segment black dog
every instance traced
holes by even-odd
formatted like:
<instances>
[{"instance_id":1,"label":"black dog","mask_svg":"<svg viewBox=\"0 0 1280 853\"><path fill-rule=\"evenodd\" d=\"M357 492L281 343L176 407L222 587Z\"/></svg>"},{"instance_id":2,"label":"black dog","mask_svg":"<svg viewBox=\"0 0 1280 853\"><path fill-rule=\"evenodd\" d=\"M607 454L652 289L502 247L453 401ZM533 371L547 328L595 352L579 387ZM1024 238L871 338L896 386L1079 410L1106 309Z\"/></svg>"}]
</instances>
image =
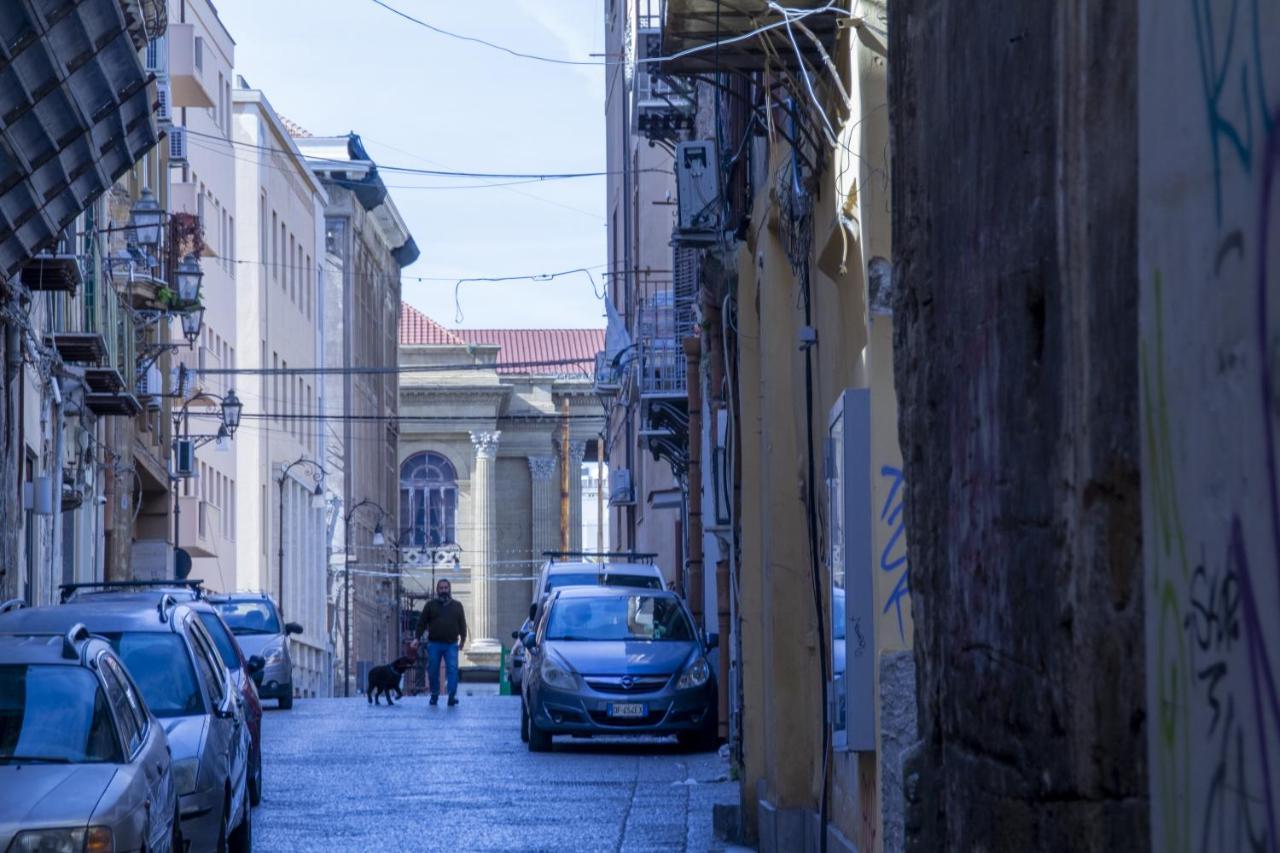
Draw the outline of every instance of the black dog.
<instances>
[{"instance_id":1,"label":"black dog","mask_svg":"<svg viewBox=\"0 0 1280 853\"><path fill-rule=\"evenodd\" d=\"M378 697L385 696L389 706L394 704L391 695L394 691L396 698L402 698L402 693L399 687L402 674L414 664L414 659L402 656L389 664L372 668L369 672L366 692L369 703L377 704Z\"/></svg>"}]
</instances>

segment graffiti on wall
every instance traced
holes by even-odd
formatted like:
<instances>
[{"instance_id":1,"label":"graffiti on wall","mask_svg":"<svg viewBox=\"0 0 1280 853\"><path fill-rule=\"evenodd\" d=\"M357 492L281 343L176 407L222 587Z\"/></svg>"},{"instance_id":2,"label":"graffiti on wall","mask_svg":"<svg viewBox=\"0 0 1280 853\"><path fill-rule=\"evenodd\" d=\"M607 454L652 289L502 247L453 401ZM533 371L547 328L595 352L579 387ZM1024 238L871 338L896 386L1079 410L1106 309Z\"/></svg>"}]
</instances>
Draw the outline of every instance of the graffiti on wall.
<instances>
[{"instance_id":1,"label":"graffiti on wall","mask_svg":"<svg viewBox=\"0 0 1280 853\"><path fill-rule=\"evenodd\" d=\"M904 607L909 612L909 586L904 511L905 493L903 472L898 467L883 465L879 473L883 485L887 486L886 496L879 513L879 521L886 529L886 536L878 560L879 568L889 582L889 591L882 606L882 616L894 613L900 639L906 641Z\"/></svg>"},{"instance_id":2,"label":"graffiti on wall","mask_svg":"<svg viewBox=\"0 0 1280 853\"><path fill-rule=\"evenodd\" d=\"M1277 464L1277 358L1280 354L1280 286L1276 257L1280 244L1280 112L1273 98L1280 92L1274 69L1280 17L1256 0L1191 0L1189 18L1171 25L1166 4L1146 2L1140 26L1167 36L1172 25L1181 37L1162 42L1171 53L1141 72L1153 76L1151 102L1158 102L1179 48L1192 47L1191 64L1203 101L1202 160L1155 165L1157 191L1166 189L1174 175L1196 189L1174 201L1143 189L1153 224L1170 215L1170 234L1144 233L1144 337L1141 350L1149 671L1152 727L1151 788L1155 848L1173 851L1280 851L1280 468ZM1206 437L1220 432L1222 406L1231 407L1232 436L1212 461L1200 452ZM1197 243L1198 253L1173 244L1173 236ZM1200 367L1206 363L1217 369L1207 384ZM1199 257L1199 266L1174 265L1188 257ZM1141 158L1164 153L1143 148Z\"/></svg>"}]
</instances>

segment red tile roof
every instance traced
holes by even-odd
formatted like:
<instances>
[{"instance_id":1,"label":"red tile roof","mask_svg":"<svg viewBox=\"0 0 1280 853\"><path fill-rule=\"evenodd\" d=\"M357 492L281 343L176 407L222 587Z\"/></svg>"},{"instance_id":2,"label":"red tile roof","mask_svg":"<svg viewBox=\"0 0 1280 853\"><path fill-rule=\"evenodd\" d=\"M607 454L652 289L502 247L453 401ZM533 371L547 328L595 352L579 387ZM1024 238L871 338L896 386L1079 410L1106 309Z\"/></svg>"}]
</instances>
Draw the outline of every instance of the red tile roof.
<instances>
[{"instance_id":1,"label":"red tile roof","mask_svg":"<svg viewBox=\"0 0 1280 853\"><path fill-rule=\"evenodd\" d=\"M399 341L401 345L498 345L497 369L500 374L568 375L593 375L595 354L604 348L604 329L466 329L448 330L410 305L401 303ZM531 362L564 362L559 364L527 365Z\"/></svg>"},{"instance_id":2,"label":"red tile roof","mask_svg":"<svg viewBox=\"0 0 1280 853\"><path fill-rule=\"evenodd\" d=\"M454 333L469 343L501 346L498 355L498 372L504 374L568 375L572 374L593 375L595 354L604 348L604 329L457 329ZM563 361L567 363L541 366L515 366L522 363Z\"/></svg>"},{"instance_id":3,"label":"red tile roof","mask_svg":"<svg viewBox=\"0 0 1280 853\"><path fill-rule=\"evenodd\" d=\"M279 114L277 114L290 136L297 138L311 138L313 134L287 117Z\"/></svg>"},{"instance_id":4,"label":"red tile roof","mask_svg":"<svg viewBox=\"0 0 1280 853\"><path fill-rule=\"evenodd\" d=\"M402 302L400 315L399 340L400 345L466 345L464 341L453 334L426 315L406 303Z\"/></svg>"}]
</instances>

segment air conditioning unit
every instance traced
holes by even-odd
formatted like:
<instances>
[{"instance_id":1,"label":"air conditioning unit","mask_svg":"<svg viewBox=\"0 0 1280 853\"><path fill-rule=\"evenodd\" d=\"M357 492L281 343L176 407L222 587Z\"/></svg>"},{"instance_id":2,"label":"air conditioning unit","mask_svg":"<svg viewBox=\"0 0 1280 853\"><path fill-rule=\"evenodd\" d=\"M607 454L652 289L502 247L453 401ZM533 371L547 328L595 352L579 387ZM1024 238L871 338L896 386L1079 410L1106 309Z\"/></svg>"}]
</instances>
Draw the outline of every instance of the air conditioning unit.
<instances>
[{"instance_id":1,"label":"air conditioning unit","mask_svg":"<svg viewBox=\"0 0 1280 853\"><path fill-rule=\"evenodd\" d=\"M186 129L181 127L171 127L168 131L167 139L168 141L168 150L170 163L176 163L185 162L187 158L187 142Z\"/></svg>"},{"instance_id":2,"label":"air conditioning unit","mask_svg":"<svg viewBox=\"0 0 1280 853\"><path fill-rule=\"evenodd\" d=\"M635 501L634 489L630 470L625 468L616 468L609 471L609 502L611 506L628 505L633 505Z\"/></svg>"},{"instance_id":3,"label":"air conditioning unit","mask_svg":"<svg viewBox=\"0 0 1280 853\"><path fill-rule=\"evenodd\" d=\"M157 95L155 115L158 121L163 122L171 122L172 119L171 112L170 88L168 83L157 81Z\"/></svg>"},{"instance_id":4,"label":"air conditioning unit","mask_svg":"<svg viewBox=\"0 0 1280 853\"><path fill-rule=\"evenodd\" d=\"M163 37L157 37L149 40L145 50L144 65L146 71L154 73L163 72L166 66L166 45Z\"/></svg>"},{"instance_id":5,"label":"air conditioning unit","mask_svg":"<svg viewBox=\"0 0 1280 853\"><path fill-rule=\"evenodd\" d=\"M174 443L174 475L178 478L189 478L194 476L196 468L196 448L193 440L185 438L177 438Z\"/></svg>"},{"instance_id":6,"label":"air conditioning unit","mask_svg":"<svg viewBox=\"0 0 1280 853\"><path fill-rule=\"evenodd\" d=\"M662 41L660 28L639 28L636 39L637 65L634 81L635 96L632 128L650 139L672 139L682 132L693 130L695 107L690 92L678 89L671 78L661 73L658 63L648 61L662 56Z\"/></svg>"},{"instance_id":7,"label":"air conditioning unit","mask_svg":"<svg viewBox=\"0 0 1280 853\"><path fill-rule=\"evenodd\" d=\"M677 190L678 219L675 239L679 242L713 242L720 228L719 166L714 143L705 140L677 143L675 163Z\"/></svg>"}]
</instances>

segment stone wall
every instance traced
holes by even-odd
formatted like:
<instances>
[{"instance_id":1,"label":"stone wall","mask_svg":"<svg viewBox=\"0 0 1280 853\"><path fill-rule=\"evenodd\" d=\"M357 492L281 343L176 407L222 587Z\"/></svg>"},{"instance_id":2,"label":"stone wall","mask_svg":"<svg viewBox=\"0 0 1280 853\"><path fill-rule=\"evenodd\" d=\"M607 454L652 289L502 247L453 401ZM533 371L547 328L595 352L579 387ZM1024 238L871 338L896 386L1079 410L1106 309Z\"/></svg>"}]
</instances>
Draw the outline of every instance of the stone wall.
<instances>
[{"instance_id":1,"label":"stone wall","mask_svg":"<svg viewBox=\"0 0 1280 853\"><path fill-rule=\"evenodd\" d=\"M960 5L904 0L890 4L895 287L895 364L904 465L921 742L907 765L907 847L914 850L1142 850L1149 846L1139 471L1136 174L1136 3L1087 0L1054 8L1015 2Z\"/></svg>"}]
</instances>

